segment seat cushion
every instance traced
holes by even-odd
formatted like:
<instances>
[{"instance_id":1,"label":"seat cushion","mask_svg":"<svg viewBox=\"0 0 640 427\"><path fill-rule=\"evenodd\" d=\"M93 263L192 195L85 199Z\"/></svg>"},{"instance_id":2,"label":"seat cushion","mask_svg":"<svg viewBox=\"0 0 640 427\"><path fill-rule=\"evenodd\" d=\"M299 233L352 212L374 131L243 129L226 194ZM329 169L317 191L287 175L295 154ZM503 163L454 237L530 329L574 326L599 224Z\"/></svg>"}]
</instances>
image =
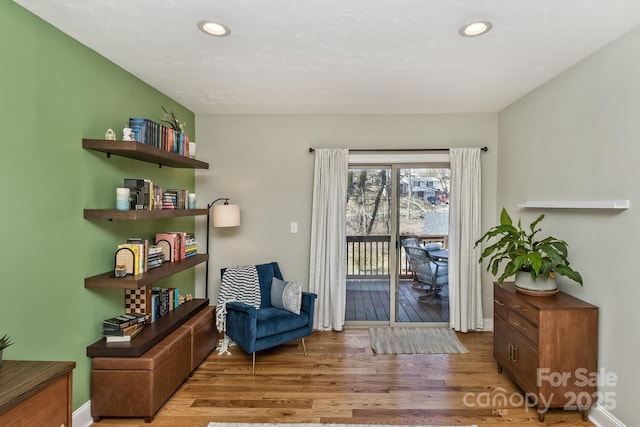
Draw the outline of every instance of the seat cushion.
<instances>
[{"instance_id":1,"label":"seat cushion","mask_svg":"<svg viewBox=\"0 0 640 427\"><path fill-rule=\"evenodd\" d=\"M286 310L275 308L262 308L257 311L257 339L293 330L307 326L309 322L308 314L301 312L300 316Z\"/></svg>"}]
</instances>

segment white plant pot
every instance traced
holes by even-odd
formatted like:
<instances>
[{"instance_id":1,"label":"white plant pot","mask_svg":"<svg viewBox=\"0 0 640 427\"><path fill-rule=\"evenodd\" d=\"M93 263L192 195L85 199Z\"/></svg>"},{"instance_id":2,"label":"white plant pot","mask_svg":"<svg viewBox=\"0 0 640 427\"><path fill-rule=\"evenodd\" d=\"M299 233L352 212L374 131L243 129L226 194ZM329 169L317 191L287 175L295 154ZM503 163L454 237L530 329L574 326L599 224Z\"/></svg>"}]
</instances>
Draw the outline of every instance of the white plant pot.
<instances>
[{"instance_id":1,"label":"white plant pot","mask_svg":"<svg viewBox=\"0 0 640 427\"><path fill-rule=\"evenodd\" d=\"M537 291L552 291L557 289L556 281L552 278L545 278L538 276L534 282L529 272L520 272L520 271L516 273L515 279L515 283L517 287L528 290Z\"/></svg>"}]
</instances>

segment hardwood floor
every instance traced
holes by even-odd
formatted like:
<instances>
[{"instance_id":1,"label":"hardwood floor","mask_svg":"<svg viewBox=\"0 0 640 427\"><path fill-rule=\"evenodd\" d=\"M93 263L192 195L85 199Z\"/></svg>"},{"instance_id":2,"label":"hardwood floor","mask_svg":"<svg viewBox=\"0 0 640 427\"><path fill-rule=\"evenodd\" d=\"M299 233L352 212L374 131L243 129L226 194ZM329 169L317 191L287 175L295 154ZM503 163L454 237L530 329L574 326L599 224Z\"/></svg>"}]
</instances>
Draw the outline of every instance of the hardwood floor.
<instances>
[{"instance_id":1,"label":"hardwood floor","mask_svg":"<svg viewBox=\"0 0 640 427\"><path fill-rule=\"evenodd\" d=\"M578 411L549 410L543 423L539 423L536 408L525 408L518 388L504 375L498 374L492 354L492 332L457 334L470 354L408 355L376 355L371 351L367 329L347 329L343 332L316 332L305 340L308 354L304 357L300 340L257 354L256 375L250 375L251 356L232 346L230 356L219 356L215 350L160 410L151 424L145 424L143 419L104 419L92 426L205 427L209 421L230 422L375 424L414 425L464 425L475 424L481 427L513 425L594 426L588 422L582 422Z\"/></svg>"}]
</instances>

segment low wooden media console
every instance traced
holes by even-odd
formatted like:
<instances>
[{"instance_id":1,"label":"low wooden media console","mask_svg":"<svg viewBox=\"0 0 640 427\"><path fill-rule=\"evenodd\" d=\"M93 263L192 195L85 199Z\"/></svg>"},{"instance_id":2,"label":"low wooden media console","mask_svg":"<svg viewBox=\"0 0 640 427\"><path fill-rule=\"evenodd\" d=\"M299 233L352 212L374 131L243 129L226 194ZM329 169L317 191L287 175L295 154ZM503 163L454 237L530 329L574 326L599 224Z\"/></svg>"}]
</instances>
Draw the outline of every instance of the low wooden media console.
<instances>
[{"instance_id":1,"label":"low wooden media console","mask_svg":"<svg viewBox=\"0 0 640 427\"><path fill-rule=\"evenodd\" d=\"M208 305L208 299L195 299L182 305L167 315L146 326L143 332L130 342L124 343L107 343L102 339L87 348L87 355L92 358L91 383L91 415L96 422L105 417L144 417L146 422L151 422L159 409L216 346L218 334L215 325L214 316L215 308Z\"/></svg>"}]
</instances>

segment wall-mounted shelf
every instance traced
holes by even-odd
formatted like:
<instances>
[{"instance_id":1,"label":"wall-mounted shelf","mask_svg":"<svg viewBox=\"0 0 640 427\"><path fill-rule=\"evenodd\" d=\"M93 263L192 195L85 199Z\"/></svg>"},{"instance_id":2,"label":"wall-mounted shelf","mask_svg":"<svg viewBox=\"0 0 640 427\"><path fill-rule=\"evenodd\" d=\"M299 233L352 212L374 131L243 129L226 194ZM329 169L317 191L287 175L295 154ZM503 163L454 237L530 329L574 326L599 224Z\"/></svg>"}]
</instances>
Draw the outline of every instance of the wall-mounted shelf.
<instances>
[{"instance_id":1,"label":"wall-mounted shelf","mask_svg":"<svg viewBox=\"0 0 640 427\"><path fill-rule=\"evenodd\" d=\"M183 260L172 262L168 262L159 267L137 275L130 275L120 278L115 277L113 270L105 273L90 277L85 278L85 288L99 288L122 289L137 289L168 277L199 264L208 261L208 254L198 254Z\"/></svg>"},{"instance_id":2,"label":"wall-mounted shelf","mask_svg":"<svg viewBox=\"0 0 640 427\"><path fill-rule=\"evenodd\" d=\"M170 152L145 144L133 141L104 140L94 139L83 139L82 144L83 148L106 153L108 157L112 154L124 157L171 167L178 168L209 169L208 163Z\"/></svg>"},{"instance_id":3,"label":"wall-mounted shelf","mask_svg":"<svg viewBox=\"0 0 640 427\"><path fill-rule=\"evenodd\" d=\"M145 210L127 210L105 209L84 209L84 219L90 219L127 220L141 220L167 218L171 218L188 216L207 215L207 211L206 207L201 209L167 209Z\"/></svg>"},{"instance_id":4,"label":"wall-mounted shelf","mask_svg":"<svg viewBox=\"0 0 640 427\"><path fill-rule=\"evenodd\" d=\"M104 338L94 343L85 350L88 357L139 357L154 346L189 319L209 304L209 299L194 299L186 302L167 314L158 319L154 322L146 325L141 334L136 337L136 339L129 342L107 343Z\"/></svg>"},{"instance_id":5,"label":"wall-mounted shelf","mask_svg":"<svg viewBox=\"0 0 640 427\"><path fill-rule=\"evenodd\" d=\"M577 209L629 209L629 200L599 200L597 201L529 201L518 205L519 208L554 208Z\"/></svg>"}]
</instances>

